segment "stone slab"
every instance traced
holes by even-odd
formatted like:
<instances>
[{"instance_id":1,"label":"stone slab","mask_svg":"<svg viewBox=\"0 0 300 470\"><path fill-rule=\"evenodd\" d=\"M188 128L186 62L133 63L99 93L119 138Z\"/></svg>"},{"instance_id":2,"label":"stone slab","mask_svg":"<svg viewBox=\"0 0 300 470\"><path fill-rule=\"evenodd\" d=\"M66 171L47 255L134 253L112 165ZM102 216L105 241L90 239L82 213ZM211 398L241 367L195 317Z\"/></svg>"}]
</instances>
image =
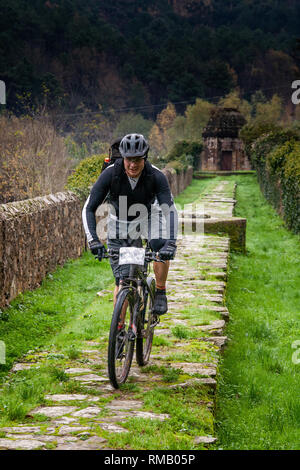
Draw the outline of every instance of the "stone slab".
<instances>
[{"instance_id":1,"label":"stone slab","mask_svg":"<svg viewBox=\"0 0 300 470\"><path fill-rule=\"evenodd\" d=\"M227 342L228 340L229 339L225 336L215 336L213 337L201 338L202 341L205 341L210 342L214 344L220 348L223 348Z\"/></svg>"},{"instance_id":2,"label":"stone slab","mask_svg":"<svg viewBox=\"0 0 300 470\"><path fill-rule=\"evenodd\" d=\"M1 426L0 431L8 432L16 434L27 434L25 433L32 434L39 433L40 431L40 426L15 426L11 427L2 427Z\"/></svg>"},{"instance_id":3,"label":"stone slab","mask_svg":"<svg viewBox=\"0 0 300 470\"><path fill-rule=\"evenodd\" d=\"M138 408L140 408L143 406L143 402L138 400L118 400L116 399L111 402L104 407L111 410L130 410Z\"/></svg>"},{"instance_id":4,"label":"stone slab","mask_svg":"<svg viewBox=\"0 0 300 470\"><path fill-rule=\"evenodd\" d=\"M130 432L126 429L122 427L112 423L100 423L99 425L103 430L114 433L127 433Z\"/></svg>"},{"instance_id":5,"label":"stone slab","mask_svg":"<svg viewBox=\"0 0 300 470\"><path fill-rule=\"evenodd\" d=\"M27 370L35 368L39 368L39 365L36 363L29 363L31 364L25 363L18 363L14 365L12 369L12 372L16 372L20 371Z\"/></svg>"},{"instance_id":6,"label":"stone slab","mask_svg":"<svg viewBox=\"0 0 300 470\"><path fill-rule=\"evenodd\" d=\"M195 378L179 384L170 385L169 387L170 389L183 388L193 387L196 385L203 385L208 386L214 389L216 389L217 384L216 380L210 377L208 378Z\"/></svg>"},{"instance_id":7,"label":"stone slab","mask_svg":"<svg viewBox=\"0 0 300 470\"><path fill-rule=\"evenodd\" d=\"M84 418L91 418L98 415L101 411L101 408L94 406L90 406L92 407L87 407L83 409L79 410L76 411L72 413L72 416L79 418L79 417Z\"/></svg>"},{"instance_id":8,"label":"stone slab","mask_svg":"<svg viewBox=\"0 0 300 470\"><path fill-rule=\"evenodd\" d=\"M61 402L59 401L99 401L99 397L79 394L55 394L51 395L47 395L44 397L48 400Z\"/></svg>"},{"instance_id":9,"label":"stone slab","mask_svg":"<svg viewBox=\"0 0 300 470\"><path fill-rule=\"evenodd\" d=\"M220 329L224 328L225 325L225 321L223 320L217 320L212 322L208 325L203 325L199 327L202 331L208 331L216 329Z\"/></svg>"},{"instance_id":10,"label":"stone slab","mask_svg":"<svg viewBox=\"0 0 300 470\"><path fill-rule=\"evenodd\" d=\"M150 412L142 411L134 411L132 412L133 416L140 418L154 420L165 421L166 419L170 419L170 416L167 414L159 414Z\"/></svg>"},{"instance_id":11,"label":"stone slab","mask_svg":"<svg viewBox=\"0 0 300 470\"><path fill-rule=\"evenodd\" d=\"M184 372L183 373L191 375L196 374L207 376L211 376L212 377L216 375L216 368L214 367L205 367L200 363L172 363L172 367L176 369L180 369Z\"/></svg>"},{"instance_id":12,"label":"stone slab","mask_svg":"<svg viewBox=\"0 0 300 470\"><path fill-rule=\"evenodd\" d=\"M71 434L69 433L84 431L89 431L90 429L89 427L83 426L74 426L65 425L61 426L58 432L58 435L61 436L65 436Z\"/></svg>"},{"instance_id":13,"label":"stone slab","mask_svg":"<svg viewBox=\"0 0 300 470\"><path fill-rule=\"evenodd\" d=\"M84 374L93 373L93 370L92 370L88 368L83 368L77 367L79 368L73 367L75 368L69 368L65 370L65 373L70 374Z\"/></svg>"},{"instance_id":14,"label":"stone slab","mask_svg":"<svg viewBox=\"0 0 300 470\"><path fill-rule=\"evenodd\" d=\"M196 436L194 440L194 442L196 445L201 443L206 444L212 444L216 442L217 440L217 439L211 436Z\"/></svg>"},{"instance_id":15,"label":"stone slab","mask_svg":"<svg viewBox=\"0 0 300 470\"><path fill-rule=\"evenodd\" d=\"M6 438L0 438L0 449L5 449L12 450L16 449L27 450L32 450L40 448L44 446L45 442L41 440L33 439L19 439L15 440Z\"/></svg>"},{"instance_id":16,"label":"stone slab","mask_svg":"<svg viewBox=\"0 0 300 470\"><path fill-rule=\"evenodd\" d=\"M83 375L71 377L73 378L73 380L79 381L85 383L103 382L107 382L108 379L104 377L99 376L95 374L90 374L86 375Z\"/></svg>"},{"instance_id":17,"label":"stone slab","mask_svg":"<svg viewBox=\"0 0 300 470\"><path fill-rule=\"evenodd\" d=\"M35 409L29 413L30 415L41 414L42 414L48 417L53 418L69 414L75 411L76 410L76 406L54 406L44 407L42 406Z\"/></svg>"},{"instance_id":18,"label":"stone slab","mask_svg":"<svg viewBox=\"0 0 300 470\"><path fill-rule=\"evenodd\" d=\"M107 441L107 440L98 436L94 436L86 440L78 441L74 443L70 443L62 444L56 447L56 450L92 450L105 449L104 445Z\"/></svg>"}]
</instances>

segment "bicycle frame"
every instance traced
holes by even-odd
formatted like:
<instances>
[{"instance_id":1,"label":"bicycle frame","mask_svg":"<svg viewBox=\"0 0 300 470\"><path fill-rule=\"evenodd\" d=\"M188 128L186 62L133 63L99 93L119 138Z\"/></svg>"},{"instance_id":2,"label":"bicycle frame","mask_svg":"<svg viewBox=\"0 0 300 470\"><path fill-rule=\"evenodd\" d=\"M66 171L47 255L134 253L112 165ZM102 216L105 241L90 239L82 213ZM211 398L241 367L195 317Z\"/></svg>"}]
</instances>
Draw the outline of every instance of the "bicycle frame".
<instances>
[{"instance_id":1,"label":"bicycle frame","mask_svg":"<svg viewBox=\"0 0 300 470\"><path fill-rule=\"evenodd\" d=\"M144 314L146 306L142 304L143 308L143 311L141 310L140 305L143 300L143 296L140 288L144 288L150 295L153 306L154 300L154 296L152 292L148 287L147 278L147 274L149 263L148 261L147 264L142 270L139 265L130 264L129 276L122 281L120 292L125 289L132 291L133 296L134 300L133 304L135 308L133 310L133 316L131 328L133 333L131 338L129 339L134 341L139 333L140 335L139 326L139 316Z\"/></svg>"},{"instance_id":2,"label":"bicycle frame","mask_svg":"<svg viewBox=\"0 0 300 470\"><path fill-rule=\"evenodd\" d=\"M115 388L126 381L131 365L135 343L136 345L136 357L138 365L143 366L147 364L150 355L152 344L154 328L159 322L159 317L153 311L155 292L155 280L153 276L148 276L150 261L164 261L159 259L158 255L146 248L144 265L129 264L129 273L127 277L121 281L120 287L115 305L111 324L108 348L108 370L110 381ZM112 250L104 257L111 257L120 256L117 250ZM125 335L119 337L119 332L123 331L123 326ZM126 317L126 311L130 315ZM118 342L121 337L121 342Z\"/></svg>"}]
</instances>

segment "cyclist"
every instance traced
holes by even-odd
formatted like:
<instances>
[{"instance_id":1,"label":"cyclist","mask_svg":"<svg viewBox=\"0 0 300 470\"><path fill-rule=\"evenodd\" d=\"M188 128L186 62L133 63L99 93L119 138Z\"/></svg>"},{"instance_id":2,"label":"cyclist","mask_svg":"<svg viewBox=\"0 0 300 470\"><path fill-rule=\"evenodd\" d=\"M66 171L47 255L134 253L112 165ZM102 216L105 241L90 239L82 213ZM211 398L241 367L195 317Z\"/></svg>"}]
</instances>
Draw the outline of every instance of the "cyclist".
<instances>
[{"instance_id":1,"label":"cyclist","mask_svg":"<svg viewBox=\"0 0 300 470\"><path fill-rule=\"evenodd\" d=\"M103 171L94 185L82 211L83 223L89 247L93 254L101 260L106 251L96 232L96 223L95 212L107 197L110 209L108 219L107 245L109 249L118 249L124 246L142 246L142 238L147 238L153 251L159 253L159 257L166 263L154 262L154 272L156 280L156 291L154 305L154 312L159 315L166 313L168 309L166 293L166 284L169 267L169 260L174 258L176 250L177 224L178 217L166 176L147 160L149 149L149 145L142 134L127 134L121 141L119 148L122 159L118 160ZM116 284L114 294L114 303L123 278L128 277L129 265L119 266L117 261L110 260Z\"/></svg>"}]
</instances>

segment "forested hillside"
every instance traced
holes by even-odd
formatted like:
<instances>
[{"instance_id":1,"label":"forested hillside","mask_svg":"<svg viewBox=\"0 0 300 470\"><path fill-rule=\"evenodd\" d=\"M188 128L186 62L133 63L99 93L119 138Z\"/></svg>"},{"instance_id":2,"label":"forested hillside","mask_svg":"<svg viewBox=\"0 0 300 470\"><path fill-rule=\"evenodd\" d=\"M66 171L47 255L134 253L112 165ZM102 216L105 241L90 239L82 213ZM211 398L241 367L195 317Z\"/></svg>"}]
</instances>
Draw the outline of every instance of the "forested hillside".
<instances>
[{"instance_id":1,"label":"forested hillside","mask_svg":"<svg viewBox=\"0 0 300 470\"><path fill-rule=\"evenodd\" d=\"M47 101L48 107L59 108L65 111L73 111L83 107L91 110L128 107L134 107L192 100L197 97L213 100L217 96L223 96L238 85L247 99L255 90L262 89L269 99L275 92L283 97L290 96L290 82L299 76L299 54L296 48L296 40L300 27L300 4L295 0L127 0L46 0L0 0L0 78L7 83L7 107L16 112L26 112L28 106Z\"/></svg>"}]
</instances>

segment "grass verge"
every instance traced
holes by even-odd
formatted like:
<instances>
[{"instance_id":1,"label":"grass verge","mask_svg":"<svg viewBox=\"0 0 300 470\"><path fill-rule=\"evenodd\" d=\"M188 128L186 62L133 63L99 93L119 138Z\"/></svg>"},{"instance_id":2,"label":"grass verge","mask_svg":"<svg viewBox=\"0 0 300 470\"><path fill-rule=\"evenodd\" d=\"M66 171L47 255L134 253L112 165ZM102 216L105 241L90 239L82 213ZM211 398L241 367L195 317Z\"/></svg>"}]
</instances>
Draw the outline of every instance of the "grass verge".
<instances>
[{"instance_id":1,"label":"grass verge","mask_svg":"<svg viewBox=\"0 0 300 470\"><path fill-rule=\"evenodd\" d=\"M213 178L212 180L208 179L198 180L193 179L190 185L175 198L175 203L178 209L183 209L184 205L192 203L198 200L205 192L210 190L214 186L216 185L216 180Z\"/></svg>"},{"instance_id":2,"label":"grass verge","mask_svg":"<svg viewBox=\"0 0 300 470\"><path fill-rule=\"evenodd\" d=\"M300 406L299 401L300 366L297 362L295 346L300 339L300 313L299 309L300 289L299 254L299 238L286 230L282 221L271 206L267 204L260 192L255 176L235 176L230 179L238 182L236 216L247 217L247 255L232 254L231 259L226 299L231 318L226 332L231 340L224 354L220 369L216 417L219 449L258 449L263 450L299 449Z\"/></svg>"},{"instance_id":3,"label":"grass verge","mask_svg":"<svg viewBox=\"0 0 300 470\"><path fill-rule=\"evenodd\" d=\"M38 349L45 346L50 339L70 321L81 314L92 301L96 292L106 287L112 283L112 276L110 267L107 261L100 263L96 262L90 253L85 253L80 259L68 261L63 267L59 267L55 272L48 274L39 288L32 291L27 291L14 299L6 310L2 320L0 318L0 340L5 343L6 353L6 364L0 364L0 377L5 376L12 366L14 362L29 350ZM84 325L86 331L90 325ZM68 341L69 345L72 346L72 341ZM72 333L69 337L71 340Z\"/></svg>"}]
</instances>

